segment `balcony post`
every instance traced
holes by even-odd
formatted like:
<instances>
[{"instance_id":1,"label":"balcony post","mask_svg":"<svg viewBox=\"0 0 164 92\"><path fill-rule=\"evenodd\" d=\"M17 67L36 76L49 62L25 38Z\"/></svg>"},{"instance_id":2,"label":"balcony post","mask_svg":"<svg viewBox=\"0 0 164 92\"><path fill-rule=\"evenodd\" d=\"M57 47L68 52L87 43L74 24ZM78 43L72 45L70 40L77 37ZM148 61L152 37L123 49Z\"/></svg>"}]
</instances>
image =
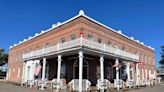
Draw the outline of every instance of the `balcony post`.
<instances>
[{"instance_id":1,"label":"balcony post","mask_svg":"<svg viewBox=\"0 0 164 92\"><path fill-rule=\"evenodd\" d=\"M115 62L116 66L116 79L117 83L116 81L117 85L117 90L119 90L119 83L118 85L119 79L119 66L118 68L119 60L117 58Z\"/></svg>"},{"instance_id":2,"label":"balcony post","mask_svg":"<svg viewBox=\"0 0 164 92\"><path fill-rule=\"evenodd\" d=\"M45 87L44 83L45 79L45 75L46 65L46 58L43 58L43 62L42 73L42 83L41 90L44 90L44 85Z\"/></svg>"},{"instance_id":3,"label":"balcony post","mask_svg":"<svg viewBox=\"0 0 164 92\"><path fill-rule=\"evenodd\" d=\"M58 64L57 77L57 83L60 84L60 80L61 70L61 64L62 58L61 60L61 55L58 55ZM58 85L57 88L58 90L60 87L60 85Z\"/></svg>"},{"instance_id":4,"label":"balcony post","mask_svg":"<svg viewBox=\"0 0 164 92\"><path fill-rule=\"evenodd\" d=\"M60 45L58 41L57 47L57 51L61 50L60 49Z\"/></svg>"},{"instance_id":5,"label":"balcony post","mask_svg":"<svg viewBox=\"0 0 164 92\"><path fill-rule=\"evenodd\" d=\"M81 50L79 53L79 92L82 92L82 82L83 70L83 52Z\"/></svg>"},{"instance_id":6,"label":"balcony post","mask_svg":"<svg viewBox=\"0 0 164 92\"><path fill-rule=\"evenodd\" d=\"M103 47L104 53L106 49L106 44L104 42Z\"/></svg>"}]
</instances>

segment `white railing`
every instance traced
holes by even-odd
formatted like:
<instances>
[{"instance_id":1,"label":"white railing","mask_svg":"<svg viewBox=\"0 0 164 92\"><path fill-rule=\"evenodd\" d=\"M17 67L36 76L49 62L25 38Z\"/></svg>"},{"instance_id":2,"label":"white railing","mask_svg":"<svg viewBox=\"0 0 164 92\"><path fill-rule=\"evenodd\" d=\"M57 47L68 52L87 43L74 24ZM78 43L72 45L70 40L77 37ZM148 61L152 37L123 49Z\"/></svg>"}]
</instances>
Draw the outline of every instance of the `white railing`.
<instances>
[{"instance_id":1,"label":"white railing","mask_svg":"<svg viewBox=\"0 0 164 92\"><path fill-rule=\"evenodd\" d=\"M69 82L69 86L71 91L78 91L79 89L79 79L74 79ZM82 82L82 91L89 91L90 89L91 84L89 80L85 79L83 79Z\"/></svg>"},{"instance_id":2,"label":"white railing","mask_svg":"<svg viewBox=\"0 0 164 92\"><path fill-rule=\"evenodd\" d=\"M137 61L138 59L139 61L139 56L135 54L130 53L122 50L118 48L115 48L111 46L105 45L107 44L102 44L97 42L91 41L81 37L82 38L79 38L75 40L70 41L63 43L58 44L54 46L52 46L38 50L28 53L27 53L23 55L23 59L27 59L39 56L46 54L52 53L60 51L69 49L83 46L87 48L88 48L100 51L111 54L119 56L126 58L132 59Z\"/></svg>"},{"instance_id":3,"label":"white railing","mask_svg":"<svg viewBox=\"0 0 164 92\"><path fill-rule=\"evenodd\" d=\"M105 79L101 80L102 79L98 79L97 82L96 86L98 90L106 90L110 87L110 83L109 80Z\"/></svg>"}]
</instances>

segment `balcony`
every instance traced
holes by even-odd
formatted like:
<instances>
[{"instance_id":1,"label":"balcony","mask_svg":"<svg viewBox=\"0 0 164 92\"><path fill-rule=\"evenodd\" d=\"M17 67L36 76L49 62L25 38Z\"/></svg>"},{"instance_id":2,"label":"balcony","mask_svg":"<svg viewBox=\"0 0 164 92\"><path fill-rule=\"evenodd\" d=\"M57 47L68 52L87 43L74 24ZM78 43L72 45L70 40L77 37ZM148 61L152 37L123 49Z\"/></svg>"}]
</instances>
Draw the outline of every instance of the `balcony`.
<instances>
[{"instance_id":1,"label":"balcony","mask_svg":"<svg viewBox=\"0 0 164 92\"><path fill-rule=\"evenodd\" d=\"M41 57L46 55L53 54L66 51L68 50L82 48L86 48L94 50L101 52L103 52L105 54L109 54L114 55L118 57L125 58L129 60L137 61L139 60L139 56L135 54L130 53L122 50L118 48L116 48L109 46L106 44L102 44L97 42L91 41L81 37L82 38L80 38L73 40L63 43L58 44L54 46L49 46L51 47L44 48L34 51L27 53L26 52L23 56L23 60L27 60L32 59L37 57Z\"/></svg>"}]
</instances>

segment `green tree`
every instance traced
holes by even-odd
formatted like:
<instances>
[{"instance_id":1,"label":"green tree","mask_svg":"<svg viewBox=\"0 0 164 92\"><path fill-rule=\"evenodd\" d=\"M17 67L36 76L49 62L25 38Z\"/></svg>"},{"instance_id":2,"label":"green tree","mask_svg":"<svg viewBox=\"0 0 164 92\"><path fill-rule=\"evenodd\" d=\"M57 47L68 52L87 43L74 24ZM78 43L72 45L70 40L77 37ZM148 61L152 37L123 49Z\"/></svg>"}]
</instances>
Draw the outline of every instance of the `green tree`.
<instances>
[{"instance_id":1,"label":"green tree","mask_svg":"<svg viewBox=\"0 0 164 92\"><path fill-rule=\"evenodd\" d=\"M1 48L0 49L0 64L5 63L9 62L8 61L8 55L9 54L5 53L5 50Z\"/></svg>"},{"instance_id":2,"label":"green tree","mask_svg":"<svg viewBox=\"0 0 164 92\"><path fill-rule=\"evenodd\" d=\"M161 65L163 69L164 67L164 46L161 46L161 52L162 50L161 55L161 60L159 62Z\"/></svg>"}]
</instances>

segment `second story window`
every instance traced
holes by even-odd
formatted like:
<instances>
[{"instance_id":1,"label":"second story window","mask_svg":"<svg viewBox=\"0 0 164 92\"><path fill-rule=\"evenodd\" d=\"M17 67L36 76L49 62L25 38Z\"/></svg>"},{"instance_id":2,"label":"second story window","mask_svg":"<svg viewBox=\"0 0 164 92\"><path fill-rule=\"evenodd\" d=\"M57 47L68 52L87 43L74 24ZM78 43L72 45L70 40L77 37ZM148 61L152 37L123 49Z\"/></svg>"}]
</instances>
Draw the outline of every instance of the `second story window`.
<instances>
[{"instance_id":1,"label":"second story window","mask_svg":"<svg viewBox=\"0 0 164 92\"><path fill-rule=\"evenodd\" d=\"M39 50L39 46L36 46L36 50Z\"/></svg>"},{"instance_id":2,"label":"second story window","mask_svg":"<svg viewBox=\"0 0 164 92\"><path fill-rule=\"evenodd\" d=\"M30 54L32 52L32 48L30 48L29 50Z\"/></svg>"},{"instance_id":3,"label":"second story window","mask_svg":"<svg viewBox=\"0 0 164 92\"><path fill-rule=\"evenodd\" d=\"M65 38L62 38L61 41L61 43L64 43L65 42Z\"/></svg>"},{"instance_id":4,"label":"second story window","mask_svg":"<svg viewBox=\"0 0 164 92\"><path fill-rule=\"evenodd\" d=\"M93 40L93 36L92 35L88 35L88 40L91 41Z\"/></svg>"},{"instance_id":5,"label":"second story window","mask_svg":"<svg viewBox=\"0 0 164 92\"><path fill-rule=\"evenodd\" d=\"M102 43L102 39L100 38L98 38L98 43Z\"/></svg>"},{"instance_id":6,"label":"second story window","mask_svg":"<svg viewBox=\"0 0 164 92\"><path fill-rule=\"evenodd\" d=\"M71 40L75 40L75 35L72 35L70 36Z\"/></svg>"},{"instance_id":7,"label":"second story window","mask_svg":"<svg viewBox=\"0 0 164 92\"><path fill-rule=\"evenodd\" d=\"M47 42L45 45L45 48L50 47L50 43Z\"/></svg>"},{"instance_id":8,"label":"second story window","mask_svg":"<svg viewBox=\"0 0 164 92\"><path fill-rule=\"evenodd\" d=\"M148 56L147 60L148 58L148 64L150 64L150 57Z\"/></svg>"},{"instance_id":9,"label":"second story window","mask_svg":"<svg viewBox=\"0 0 164 92\"><path fill-rule=\"evenodd\" d=\"M145 54L144 59L145 64L147 60L147 56Z\"/></svg>"},{"instance_id":10,"label":"second story window","mask_svg":"<svg viewBox=\"0 0 164 92\"><path fill-rule=\"evenodd\" d=\"M107 44L109 46L111 46L111 42L109 40Z\"/></svg>"},{"instance_id":11,"label":"second story window","mask_svg":"<svg viewBox=\"0 0 164 92\"><path fill-rule=\"evenodd\" d=\"M125 51L125 47L122 47L122 50Z\"/></svg>"}]
</instances>

